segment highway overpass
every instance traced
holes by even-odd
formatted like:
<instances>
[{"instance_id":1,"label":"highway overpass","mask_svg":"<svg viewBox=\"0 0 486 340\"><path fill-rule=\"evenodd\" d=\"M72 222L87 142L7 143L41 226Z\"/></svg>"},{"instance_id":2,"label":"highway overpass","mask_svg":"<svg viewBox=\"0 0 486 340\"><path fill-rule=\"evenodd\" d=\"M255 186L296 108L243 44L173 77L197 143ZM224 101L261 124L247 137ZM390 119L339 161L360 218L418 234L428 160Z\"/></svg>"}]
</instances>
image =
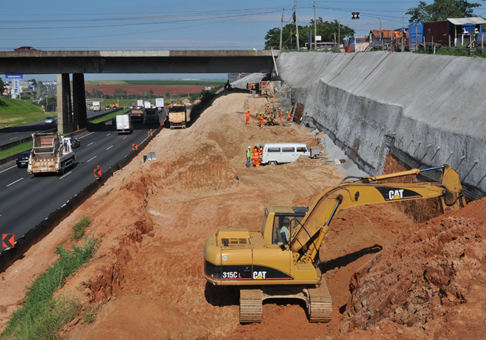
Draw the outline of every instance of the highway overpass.
<instances>
[{"instance_id":1,"label":"highway overpass","mask_svg":"<svg viewBox=\"0 0 486 340\"><path fill-rule=\"evenodd\" d=\"M42 51L0 52L0 74L57 74L57 88L58 128L61 133L67 133L87 126L84 78L84 73L240 73L253 73L257 72L269 73L273 70L275 59L278 55L278 51L266 50L225 50L205 51L197 50L175 51L154 50L152 51ZM70 74L72 74L73 88L71 101Z\"/></svg>"}]
</instances>

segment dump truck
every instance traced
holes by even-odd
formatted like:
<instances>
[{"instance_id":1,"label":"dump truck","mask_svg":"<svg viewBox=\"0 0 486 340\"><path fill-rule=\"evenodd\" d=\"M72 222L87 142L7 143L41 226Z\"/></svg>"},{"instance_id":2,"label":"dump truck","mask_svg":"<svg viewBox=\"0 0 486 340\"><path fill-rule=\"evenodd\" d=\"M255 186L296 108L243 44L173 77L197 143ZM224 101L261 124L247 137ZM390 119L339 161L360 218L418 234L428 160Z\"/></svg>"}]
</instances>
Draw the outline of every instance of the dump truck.
<instances>
[{"instance_id":1,"label":"dump truck","mask_svg":"<svg viewBox=\"0 0 486 340\"><path fill-rule=\"evenodd\" d=\"M170 129L181 128L186 128L186 114L187 110L185 105L173 105L173 106L169 108L169 123Z\"/></svg>"},{"instance_id":2,"label":"dump truck","mask_svg":"<svg viewBox=\"0 0 486 340\"><path fill-rule=\"evenodd\" d=\"M138 107L134 108L130 111L130 115L132 122L138 121L141 122L143 121L144 109L145 108L136 106Z\"/></svg>"},{"instance_id":3,"label":"dump truck","mask_svg":"<svg viewBox=\"0 0 486 340\"><path fill-rule=\"evenodd\" d=\"M330 228L331 221L338 211L362 205L434 198L439 197L443 211L457 210L466 205L458 172L447 165L425 169L417 169L391 174L358 178L354 177L346 177L342 183L324 190L310 207L285 207L271 206L266 208L261 231L251 232L244 228L222 228L216 233L209 236L204 244L204 276L209 283L218 286L234 286L240 289L240 323L261 322L263 310L262 304L265 299L278 298L300 299L305 302L310 322L330 322L332 315L332 300L326 282L320 269L319 252L325 236ZM439 182L391 183L382 181L438 170L443 170Z\"/></svg>"},{"instance_id":4,"label":"dump truck","mask_svg":"<svg viewBox=\"0 0 486 340\"><path fill-rule=\"evenodd\" d=\"M131 133L133 132L133 128L131 122L131 118L129 114L124 114L120 115L116 115L116 124L117 132L118 134L127 133Z\"/></svg>"},{"instance_id":5,"label":"dump truck","mask_svg":"<svg viewBox=\"0 0 486 340\"><path fill-rule=\"evenodd\" d=\"M72 150L71 139L68 137L64 137L58 133L39 132L39 133L32 133L33 147L30 154L27 173L36 175L42 173L59 173L63 174L67 169L75 164L75 155Z\"/></svg>"},{"instance_id":6,"label":"dump truck","mask_svg":"<svg viewBox=\"0 0 486 340\"><path fill-rule=\"evenodd\" d=\"M144 124L158 124L160 123L159 116L159 110L156 108L146 108L144 112L143 119Z\"/></svg>"}]
</instances>

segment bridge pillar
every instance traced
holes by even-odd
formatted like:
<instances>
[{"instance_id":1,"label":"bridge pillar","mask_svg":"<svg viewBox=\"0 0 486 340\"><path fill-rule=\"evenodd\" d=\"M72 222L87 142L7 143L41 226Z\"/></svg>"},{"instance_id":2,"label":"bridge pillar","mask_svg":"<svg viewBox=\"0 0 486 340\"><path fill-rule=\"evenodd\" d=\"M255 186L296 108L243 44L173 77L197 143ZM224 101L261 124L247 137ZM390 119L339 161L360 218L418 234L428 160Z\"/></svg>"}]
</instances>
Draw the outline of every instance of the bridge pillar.
<instances>
[{"instance_id":1,"label":"bridge pillar","mask_svg":"<svg viewBox=\"0 0 486 340\"><path fill-rule=\"evenodd\" d=\"M86 108L86 100L85 91L84 74L82 73L73 73L73 104L74 114L73 118L74 128L79 130L80 129L86 128L88 124Z\"/></svg>"},{"instance_id":2,"label":"bridge pillar","mask_svg":"<svg viewBox=\"0 0 486 340\"><path fill-rule=\"evenodd\" d=\"M62 74L57 74L56 81L57 79L57 106L58 128L58 132L63 133L69 133L74 131L74 127L72 115L71 93L70 88L69 73L64 73Z\"/></svg>"}]
</instances>

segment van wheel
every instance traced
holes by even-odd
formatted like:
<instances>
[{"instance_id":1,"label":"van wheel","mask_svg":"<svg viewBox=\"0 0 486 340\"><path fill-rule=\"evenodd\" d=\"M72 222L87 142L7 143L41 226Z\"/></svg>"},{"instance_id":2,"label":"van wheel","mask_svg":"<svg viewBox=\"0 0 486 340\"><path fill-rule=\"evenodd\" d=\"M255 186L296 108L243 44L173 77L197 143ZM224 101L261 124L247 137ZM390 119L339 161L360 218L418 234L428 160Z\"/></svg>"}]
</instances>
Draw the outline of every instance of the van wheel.
<instances>
[{"instance_id":1,"label":"van wheel","mask_svg":"<svg viewBox=\"0 0 486 340\"><path fill-rule=\"evenodd\" d=\"M269 165L277 165L277 162L275 161L271 161L270 160Z\"/></svg>"}]
</instances>

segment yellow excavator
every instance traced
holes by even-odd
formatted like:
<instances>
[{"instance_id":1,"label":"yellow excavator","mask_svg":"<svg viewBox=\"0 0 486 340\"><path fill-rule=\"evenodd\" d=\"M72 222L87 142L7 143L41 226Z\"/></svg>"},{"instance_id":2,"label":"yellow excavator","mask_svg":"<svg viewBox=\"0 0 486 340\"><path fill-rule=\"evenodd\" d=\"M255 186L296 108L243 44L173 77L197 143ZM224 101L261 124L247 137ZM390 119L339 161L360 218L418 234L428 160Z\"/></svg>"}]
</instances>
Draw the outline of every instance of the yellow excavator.
<instances>
[{"instance_id":1,"label":"yellow excavator","mask_svg":"<svg viewBox=\"0 0 486 340\"><path fill-rule=\"evenodd\" d=\"M297 298L305 301L310 322L330 322L332 314L332 303L330 293L319 269L319 250L333 218L338 211L360 205L423 199L439 197L444 211L461 209L466 204L458 173L448 165L424 169L417 169L391 174L358 178L345 178L342 183L324 190L317 198L310 208L300 207L283 207L271 206L266 209L261 231L251 232L242 228L221 229L206 240L204 247L204 274L208 282L214 285L231 286L240 286L240 323L262 322L262 304L265 299L278 298ZM384 180L418 174L434 170L443 170L439 182L401 183L383 183Z\"/></svg>"}]
</instances>

